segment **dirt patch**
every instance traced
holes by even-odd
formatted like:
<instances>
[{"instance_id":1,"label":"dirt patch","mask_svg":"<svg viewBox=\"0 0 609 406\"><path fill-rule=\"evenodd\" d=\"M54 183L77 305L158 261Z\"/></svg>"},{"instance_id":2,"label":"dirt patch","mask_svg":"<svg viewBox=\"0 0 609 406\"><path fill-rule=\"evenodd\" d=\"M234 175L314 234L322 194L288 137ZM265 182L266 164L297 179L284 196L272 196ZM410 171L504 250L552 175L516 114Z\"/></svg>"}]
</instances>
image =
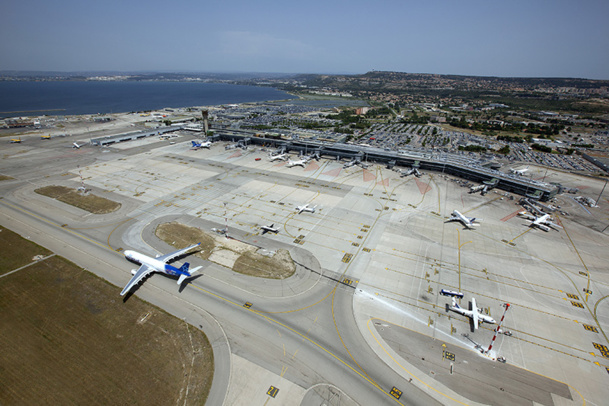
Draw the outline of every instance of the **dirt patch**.
<instances>
[{"instance_id":1,"label":"dirt patch","mask_svg":"<svg viewBox=\"0 0 609 406\"><path fill-rule=\"evenodd\" d=\"M42 188L36 189L35 192L42 195L53 198L62 202L79 208L95 214L105 214L113 212L117 210L121 207L121 204L92 194L83 194L72 188L61 186L48 186Z\"/></svg>"},{"instance_id":2,"label":"dirt patch","mask_svg":"<svg viewBox=\"0 0 609 406\"><path fill-rule=\"evenodd\" d=\"M7 180L8 180L15 179L9 176L4 175L0 175L0 181Z\"/></svg>"},{"instance_id":3,"label":"dirt patch","mask_svg":"<svg viewBox=\"0 0 609 406\"><path fill-rule=\"evenodd\" d=\"M196 227L192 227L181 224L177 222L172 222L170 223L163 223L158 225L155 231L157 237L177 249L180 249L200 242L201 244L198 251L195 255L200 258L207 260L216 246L214 238Z\"/></svg>"},{"instance_id":4,"label":"dirt patch","mask_svg":"<svg viewBox=\"0 0 609 406\"><path fill-rule=\"evenodd\" d=\"M271 252L260 250L256 247L233 239L227 239L221 235L211 235L206 233L198 228L188 226L175 222L160 224L155 231L156 235L165 242L178 249L201 242L201 251L196 256L229 268L236 272L252 276L276 279L283 279L292 275L295 271L295 265L288 251L282 250Z\"/></svg>"},{"instance_id":5,"label":"dirt patch","mask_svg":"<svg viewBox=\"0 0 609 406\"><path fill-rule=\"evenodd\" d=\"M197 329L134 296L126 302L121 301L117 288L60 257L54 256L0 279L0 350L3 355L0 371L0 404L204 404L210 390L214 368L212 348L205 335Z\"/></svg>"},{"instance_id":6,"label":"dirt patch","mask_svg":"<svg viewBox=\"0 0 609 406\"><path fill-rule=\"evenodd\" d=\"M260 250L255 252L245 252L236 260L232 270L243 274L273 279L284 279L293 275L295 271L295 265L288 251L286 250L279 250L275 252L265 252Z\"/></svg>"}]
</instances>

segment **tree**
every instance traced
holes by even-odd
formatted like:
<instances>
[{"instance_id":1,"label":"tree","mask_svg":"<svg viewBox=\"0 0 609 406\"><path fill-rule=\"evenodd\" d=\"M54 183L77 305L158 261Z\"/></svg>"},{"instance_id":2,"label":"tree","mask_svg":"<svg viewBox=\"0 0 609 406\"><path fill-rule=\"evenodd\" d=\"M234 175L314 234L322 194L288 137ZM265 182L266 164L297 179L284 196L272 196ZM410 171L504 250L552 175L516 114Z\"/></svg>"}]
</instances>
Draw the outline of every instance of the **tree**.
<instances>
[{"instance_id":1,"label":"tree","mask_svg":"<svg viewBox=\"0 0 609 406\"><path fill-rule=\"evenodd\" d=\"M510 153L510 147L507 145L505 145L505 146L499 149L498 152L498 153L506 155Z\"/></svg>"}]
</instances>

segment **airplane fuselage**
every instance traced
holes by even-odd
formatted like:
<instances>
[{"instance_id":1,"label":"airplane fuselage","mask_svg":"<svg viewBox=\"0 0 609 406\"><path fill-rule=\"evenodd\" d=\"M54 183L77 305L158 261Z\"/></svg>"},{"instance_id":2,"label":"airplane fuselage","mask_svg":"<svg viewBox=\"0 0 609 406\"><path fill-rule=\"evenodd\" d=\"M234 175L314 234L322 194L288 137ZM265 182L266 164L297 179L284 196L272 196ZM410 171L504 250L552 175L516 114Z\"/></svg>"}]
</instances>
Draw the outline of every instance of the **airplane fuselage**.
<instances>
[{"instance_id":1,"label":"airplane fuselage","mask_svg":"<svg viewBox=\"0 0 609 406\"><path fill-rule=\"evenodd\" d=\"M129 260L137 263L141 265L146 265L153 269L157 272L161 272L170 275L178 276L182 274L179 269L171 265L165 263L156 259L132 250L126 250L124 253L125 257Z\"/></svg>"},{"instance_id":2,"label":"airplane fuselage","mask_svg":"<svg viewBox=\"0 0 609 406\"><path fill-rule=\"evenodd\" d=\"M458 305L453 296L452 306L448 306L447 309L471 318L473 322L473 326L474 330L478 329L478 325L483 322L491 324L495 324L496 322L492 317L482 314L477 307L476 302L474 297L471 301L472 310L464 309Z\"/></svg>"}]
</instances>

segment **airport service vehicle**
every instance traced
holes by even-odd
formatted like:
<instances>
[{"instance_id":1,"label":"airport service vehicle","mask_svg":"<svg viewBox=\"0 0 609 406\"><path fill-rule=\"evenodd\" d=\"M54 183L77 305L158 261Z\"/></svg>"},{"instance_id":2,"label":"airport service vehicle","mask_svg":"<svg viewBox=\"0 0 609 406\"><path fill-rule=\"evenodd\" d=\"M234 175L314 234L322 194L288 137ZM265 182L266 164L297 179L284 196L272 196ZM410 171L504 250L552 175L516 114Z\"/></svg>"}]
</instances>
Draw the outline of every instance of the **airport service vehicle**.
<instances>
[{"instance_id":1,"label":"airport service vehicle","mask_svg":"<svg viewBox=\"0 0 609 406\"><path fill-rule=\"evenodd\" d=\"M441 295L446 296L450 296L454 297L463 298L464 296L464 294L460 292L445 289L441 289L440 292Z\"/></svg>"},{"instance_id":2,"label":"airport service vehicle","mask_svg":"<svg viewBox=\"0 0 609 406\"><path fill-rule=\"evenodd\" d=\"M147 276L152 273L157 272L179 277L176 284L180 285L195 272L201 268L200 266L193 269L189 272L189 263L184 263L180 269L166 263L184 254L193 248L198 247L200 243L188 247L168 254L158 256L153 258L135 251L127 250L123 253L127 259L140 265L139 269L133 269L131 272L133 276L121 293L122 297Z\"/></svg>"}]
</instances>

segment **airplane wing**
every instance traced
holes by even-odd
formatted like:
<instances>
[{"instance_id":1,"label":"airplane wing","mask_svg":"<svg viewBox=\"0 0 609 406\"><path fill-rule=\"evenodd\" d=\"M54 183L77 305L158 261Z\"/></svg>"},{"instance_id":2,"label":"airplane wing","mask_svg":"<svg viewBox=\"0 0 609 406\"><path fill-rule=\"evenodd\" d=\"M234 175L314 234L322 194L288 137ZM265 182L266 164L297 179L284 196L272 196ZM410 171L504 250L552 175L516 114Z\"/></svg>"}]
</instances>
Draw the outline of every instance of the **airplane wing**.
<instances>
[{"instance_id":1,"label":"airplane wing","mask_svg":"<svg viewBox=\"0 0 609 406\"><path fill-rule=\"evenodd\" d=\"M473 322L473 324L474 330L478 329L479 323L480 323L478 310L476 304L475 298L472 298L472 300L470 303L470 309L472 313L471 318Z\"/></svg>"},{"instance_id":2,"label":"airplane wing","mask_svg":"<svg viewBox=\"0 0 609 406\"><path fill-rule=\"evenodd\" d=\"M551 228L543 224L539 223L532 223L532 226L536 226L540 229L546 232L549 232L550 229Z\"/></svg>"},{"instance_id":3,"label":"airplane wing","mask_svg":"<svg viewBox=\"0 0 609 406\"><path fill-rule=\"evenodd\" d=\"M156 271L154 269L146 265L142 265L121 292L121 296L124 296L128 292L144 278L151 273Z\"/></svg>"},{"instance_id":4,"label":"airplane wing","mask_svg":"<svg viewBox=\"0 0 609 406\"><path fill-rule=\"evenodd\" d=\"M174 252L163 255L156 257L157 260L161 261L166 263L179 256L187 252L191 249L196 247L200 245L200 243L191 246Z\"/></svg>"}]
</instances>

